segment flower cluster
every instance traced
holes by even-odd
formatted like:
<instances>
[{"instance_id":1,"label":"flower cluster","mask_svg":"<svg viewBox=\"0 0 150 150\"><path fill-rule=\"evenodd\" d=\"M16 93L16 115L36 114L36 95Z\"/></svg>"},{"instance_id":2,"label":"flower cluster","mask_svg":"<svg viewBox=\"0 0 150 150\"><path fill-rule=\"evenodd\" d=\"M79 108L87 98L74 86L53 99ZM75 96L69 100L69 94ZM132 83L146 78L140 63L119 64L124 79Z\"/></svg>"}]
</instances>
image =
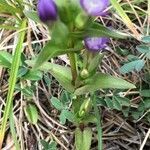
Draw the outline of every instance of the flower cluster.
<instances>
[{"instance_id":1,"label":"flower cluster","mask_svg":"<svg viewBox=\"0 0 150 150\"><path fill-rule=\"evenodd\" d=\"M57 19L57 8L56 4L54 0L38 0L38 4L37 9L38 7L38 13L41 20L41 21L45 22L52 21ZM80 4L83 9L84 9L86 13L92 16L101 16L105 14L104 10L109 6L109 0L80 0Z\"/></svg>"},{"instance_id":2,"label":"flower cluster","mask_svg":"<svg viewBox=\"0 0 150 150\"><path fill-rule=\"evenodd\" d=\"M40 20L45 23L56 21L58 17L58 13L56 4L54 0L39 0L37 5L38 13ZM93 16L101 16L105 15L105 14L104 10L108 7L109 3L109 0L80 0L80 4L83 9L88 15ZM86 49L94 52L99 51L104 48L105 48L107 41L108 43L108 38L100 37L88 37L84 39L84 41Z\"/></svg>"}]
</instances>

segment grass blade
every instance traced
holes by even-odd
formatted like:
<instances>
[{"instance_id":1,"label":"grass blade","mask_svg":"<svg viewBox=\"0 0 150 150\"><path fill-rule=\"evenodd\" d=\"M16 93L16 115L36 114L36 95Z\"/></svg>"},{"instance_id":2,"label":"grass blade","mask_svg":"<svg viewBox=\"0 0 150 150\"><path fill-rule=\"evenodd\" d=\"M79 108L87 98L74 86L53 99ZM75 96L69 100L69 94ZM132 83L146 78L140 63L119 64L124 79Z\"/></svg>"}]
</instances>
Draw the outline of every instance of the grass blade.
<instances>
[{"instance_id":1,"label":"grass blade","mask_svg":"<svg viewBox=\"0 0 150 150\"><path fill-rule=\"evenodd\" d=\"M5 133L7 121L9 116L11 105L11 101L12 103L13 96L15 85L17 79L17 75L20 62L20 60L23 44L24 39L25 35L25 30L23 30L26 26L26 20L24 20L21 25L20 27L21 31L22 29L23 31L19 33L18 42L13 59L11 67L9 83L9 85L7 97L6 106L5 106L3 118L2 123L0 130L0 149L1 149Z\"/></svg>"},{"instance_id":2,"label":"grass blade","mask_svg":"<svg viewBox=\"0 0 150 150\"><path fill-rule=\"evenodd\" d=\"M132 31L136 38L140 40L140 35L134 26L132 22L128 16L117 1L118 0L110 0L112 5L116 10L121 17L123 21L130 30Z\"/></svg>"}]
</instances>

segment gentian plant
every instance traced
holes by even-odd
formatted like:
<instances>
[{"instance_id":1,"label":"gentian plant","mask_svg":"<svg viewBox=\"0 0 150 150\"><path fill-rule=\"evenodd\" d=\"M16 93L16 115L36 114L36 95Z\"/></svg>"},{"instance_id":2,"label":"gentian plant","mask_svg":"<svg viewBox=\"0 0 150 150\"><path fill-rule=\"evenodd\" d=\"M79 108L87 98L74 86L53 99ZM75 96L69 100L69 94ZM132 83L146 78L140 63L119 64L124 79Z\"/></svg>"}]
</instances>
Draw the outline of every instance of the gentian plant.
<instances>
[{"instance_id":1,"label":"gentian plant","mask_svg":"<svg viewBox=\"0 0 150 150\"><path fill-rule=\"evenodd\" d=\"M69 116L71 116L69 120L73 122L76 127L75 132L75 146L77 150L89 150L91 145L92 137L92 131L90 127L89 128L89 123L93 123L97 124L98 136L98 149L102 150L102 134L101 121L98 109L96 103L96 91L100 89L114 88L121 89L126 89L135 88L134 85L122 79L106 74L96 71L104 55L104 51L111 38L126 38L124 35L104 26L101 24L95 21L95 17L102 16L106 14L106 10L110 4L108 0L39 0L37 6L38 14L40 19L48 28L50 32L51 39L45 46L39 54L36 60L27 61L29 65L33 66L33 71L38 69L50 72L60 84L66 90L73 95L71 111L70 110ZM49 60L52 58L62 54L66 54L70 61L70 67L67 67L47 62ZM81 61L80 66L78 61Z\"/></svg>"}]
</instances>

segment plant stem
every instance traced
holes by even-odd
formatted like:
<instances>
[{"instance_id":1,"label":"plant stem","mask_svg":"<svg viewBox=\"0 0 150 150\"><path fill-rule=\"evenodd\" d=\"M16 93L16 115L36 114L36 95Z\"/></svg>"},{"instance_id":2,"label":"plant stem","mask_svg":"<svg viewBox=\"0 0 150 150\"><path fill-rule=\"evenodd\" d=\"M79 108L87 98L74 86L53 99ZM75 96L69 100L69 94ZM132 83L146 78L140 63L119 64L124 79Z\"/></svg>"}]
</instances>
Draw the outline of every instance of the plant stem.
<instances>
[{"instance_id":1,"label":"plant stem","mask_svg":"<svg viewBox=\"0 0 150 150\"><path fill-rule=\"evenodd\" d=\"M93 92L93 96L92 99L95 113L97 119L97 123L98 137L98 150L102 150L103 146L102 145L102 132L101 119L101 114L100 116L101 111L100 114L97 106L95 94Z\"/></svg>"},{"instance_id":2,"label":"plant stem","mask_svg":"<svg viewBox=\"0 0 150 150\"><path fill-rule=\"evenodd\" d=\"M75 83L75 79L76 81L77 74L76 61L75 54L68 54L68 55L70 62L71 69L72 77L72 82L74 86Z\"/></svg>"}]
</instances>

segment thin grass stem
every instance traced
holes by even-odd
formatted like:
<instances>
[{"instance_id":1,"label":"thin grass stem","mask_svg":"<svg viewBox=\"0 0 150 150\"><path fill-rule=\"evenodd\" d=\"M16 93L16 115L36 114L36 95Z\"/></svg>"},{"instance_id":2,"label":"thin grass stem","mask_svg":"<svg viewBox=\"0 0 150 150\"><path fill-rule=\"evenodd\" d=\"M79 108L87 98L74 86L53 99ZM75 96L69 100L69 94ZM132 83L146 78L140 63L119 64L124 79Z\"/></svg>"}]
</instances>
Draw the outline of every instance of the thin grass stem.
<instances>
[{"instance_id":1,"label":"thin grass stem","mask_svg":"<svg viewBox=\"0 0 150 150\"><path fill-rule=\"evenodd\" d=\"M98 150L102 150L103 147L102 142L102 130L101 121L101 117L100 113L102 112L99 112L96 101L96 97L95 94L93 94L92 99L93 104L96 118L97 118L97 124L98 138Z\"/></svg>"}]
</instances>

